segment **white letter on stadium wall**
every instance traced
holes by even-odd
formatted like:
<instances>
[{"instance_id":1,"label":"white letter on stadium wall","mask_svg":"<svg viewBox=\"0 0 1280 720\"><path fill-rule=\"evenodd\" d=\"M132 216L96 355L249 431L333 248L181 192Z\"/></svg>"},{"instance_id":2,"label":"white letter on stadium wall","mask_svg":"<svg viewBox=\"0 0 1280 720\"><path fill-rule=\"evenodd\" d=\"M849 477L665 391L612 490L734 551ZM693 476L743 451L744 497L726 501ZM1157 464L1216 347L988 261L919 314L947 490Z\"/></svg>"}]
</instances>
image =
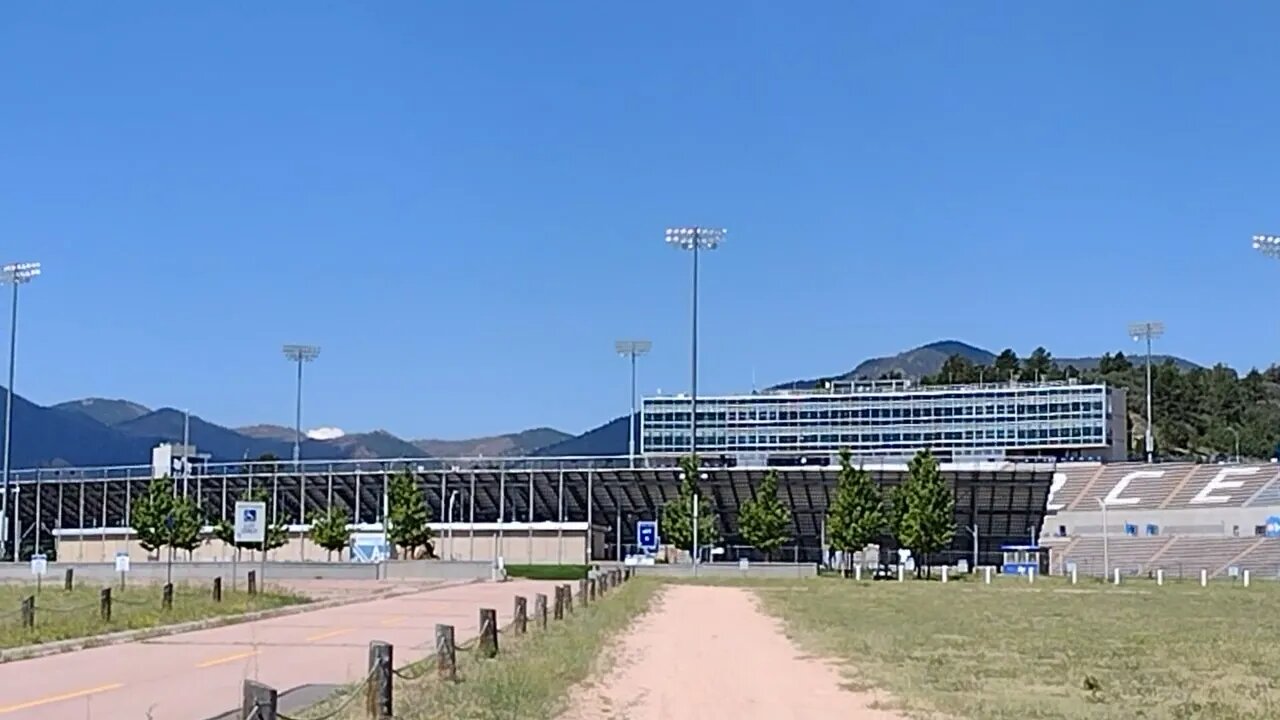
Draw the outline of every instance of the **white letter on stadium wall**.
<instances>
[{"instance_id":1,"label":"white letter on stadium wall","mask_svg":"<svg viewBox=\"0 0 1280 720\"><path fill-rule=\"evenodd\" d=\"M1053 500L1055 496L1062 488L1068 480L1067 474L1061 472L1054 472L1048 496L1048 501L1046 507L1049 512L1056 512L1065 508L1065 504L1055 504Z\"/></svg>"},{"instance_id":2,"label":"white letter on stadium wall","mask_svg":"<svg viewBox=\"0 0 1280 720\"><path fill-rule=\"evenodd\" d=\"M1231 495L1212 495L1211 493L1217 490L1240 488L1244 485L1244 480L1226 480L1230 476L1251 476L1256 474L1259 468L1255 467L1247 468L1233 468L1223 469L1200 490L1189 502L1193 504L1222 504L1231 501Z\"/></svg>"},{"instance_id":3,"label":"white letter on stadium wall","mask_svg":"<svg viewBox=\"0 0 1280 720\"><path fill-rule=\"evenodd\" d=\"M1112 488L1103 501L1108 506L1117 505L1121 506L1138 504L1142 499L1137 497L1125 498L1120 497L1121 494L1134 479L1149 478L1155 479L1163 477L1165 471L1144 470L1128 473Z\"/></svg>"}]
</instances>

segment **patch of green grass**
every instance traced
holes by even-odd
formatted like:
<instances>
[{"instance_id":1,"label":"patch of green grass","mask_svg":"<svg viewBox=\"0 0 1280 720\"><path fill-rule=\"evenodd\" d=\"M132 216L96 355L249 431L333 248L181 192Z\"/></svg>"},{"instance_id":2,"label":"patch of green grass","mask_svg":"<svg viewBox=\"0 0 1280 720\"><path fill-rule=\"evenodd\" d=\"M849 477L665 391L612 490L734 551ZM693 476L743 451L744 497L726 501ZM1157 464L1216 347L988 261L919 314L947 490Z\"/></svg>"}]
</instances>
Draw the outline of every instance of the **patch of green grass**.
<instances>
[{"instance_id":1,"label":"patch of green grass","mask_svg":"<svg viewBox=\"0 0 1280 720\"><path fill-rule=\"evenodd\" d=\"M399 720L424 720L442 718L453 720L482 720L552 718L562 711L570 688L586 680L598 664L602 651L613 638L648 608L660 582L638 578L618 587L585 609L575 602L574 613L557 622L549 617L547 631L536 627L531 617L527 635L517 636L505 631L500 637L498 658L486 661L471 651L457 651L459 683L443 682L437 678L434 656L400 671L415 680L394 679L395 717ZM297 716L303 719L327 716L347 700L352 701L339 717L345 720L363 719L363 698L351 696L351 688Z\"/></svg>"},{"instance_id":2,"label":"patch of green grass","mask_svg":"<svg viewBox=\"0 0 1280 720\"><path fill-rule=\"evenodd\" d=\"M100 613L100 587L82 586L65 593L60 584L46 583L38 594L34 584L0 584L0 649L99 635L123 630L149 628L218 616L225 616L307 602L306 597L279 591L271 591L252 596L224 588L222 603L212 601L211 585L175 585L172 610L161 610L161 585L137 584L122 591L118 586L112 589L112 620L108 623L103 623ZM35 629L24 628L19 610L23 599L35 595Z\"/></svg>"},{"instance_id":3,"label":"patch of green grass","mask_svg":"<svg viewBox=\"0 0 1280 720\"><path fill-rule=\"evenodd\" d=\"M1257 582L1250 588L1222 585L1132 583L1116 587L1093 583L1076 586L1039 579L1034 586L1008 579L993 584L822 580L803 582L756 584L766 608L786 622L789 633L807 650L846 661L855 686L883 688L893 694L896 704L922 718L939 711L949 717L988 720L1015 718L1221 720L1258 720L1280 716L1280 613L1280 586Z\"/></svg>"},{"instance_id":4,"label":"patch of green grass","mask_svg":"<svg viewBox=\"0 0 1280 720\"><path fill-rule=\"evenodd\" d=\"M586 579L589 567L585 565L566 564L558 565L516 564L509 564L504 567L509 577L539 580L573 580Z\"/></svg>"}]
</instances>

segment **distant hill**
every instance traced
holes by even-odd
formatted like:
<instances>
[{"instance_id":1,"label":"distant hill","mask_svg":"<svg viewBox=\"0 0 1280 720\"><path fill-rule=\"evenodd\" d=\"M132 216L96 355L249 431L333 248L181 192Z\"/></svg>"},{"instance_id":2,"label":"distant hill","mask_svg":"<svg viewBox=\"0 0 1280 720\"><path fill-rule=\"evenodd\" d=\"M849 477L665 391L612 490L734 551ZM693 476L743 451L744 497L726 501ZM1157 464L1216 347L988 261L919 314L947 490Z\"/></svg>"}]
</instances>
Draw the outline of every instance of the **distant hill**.
<instances>
[{"instance_id":1,"label":"distant hill","mask_svg":"<svg viewBox=\"0 0 1280 720\"><path fill-rule=\"evenodd\" d=\"M436 457L467 457L482 456L489 457L533 455L540 450L572 438L570 434L550 428L543 427L502 435L461 440L422 439L413 441L413 445L429 455Z\"/></svg>"},{"instance_id":2,"label":"distant hill","mask_svg":"<svg viewBox=\"0 0 1280 720\"><path fill-rule=\"evenodd\" d=\"M537 456L551 457L558 456L586 456L625 455L628 451L628 436L629 416L622 416L590 430L582 434L542 448L533 454ZM637 417L636 427L638 435L639 425ZM637 450L639 446L637 437Z\"/></svg>"},{"instance_id":3,"label":"distant hill","mask_svg":"<svg viewBox=\"0 0 1280 720\"><path fill-rule=\"evenodd\" d=\"M107 426L112 426L138 418L151 413L150 409L137 403L120 399L85 398L79 400L69 401L52 406L53 409L64 410L80 413Z\"/></svg>"},{"instance_id":4,"label":"distant hill","mask_svg":"<svg viewBox=\"0 0 1280 720\"><path fill-rule=\"evenodd\" d=\"M296 431L292 428L270 424L258 424L256 425L234 428L235 432L251 438L269 440L274 440L292 443Z\"/></svg>"}]
</instances>

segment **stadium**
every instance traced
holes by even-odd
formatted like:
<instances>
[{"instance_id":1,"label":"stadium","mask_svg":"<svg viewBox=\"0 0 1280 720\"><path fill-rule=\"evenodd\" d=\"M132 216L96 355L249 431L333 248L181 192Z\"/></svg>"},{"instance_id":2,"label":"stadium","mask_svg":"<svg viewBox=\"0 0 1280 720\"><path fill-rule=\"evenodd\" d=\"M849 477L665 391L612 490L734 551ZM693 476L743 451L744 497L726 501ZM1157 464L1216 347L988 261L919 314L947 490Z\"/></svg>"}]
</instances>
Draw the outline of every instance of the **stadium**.
<instances>
[{"instance_id":1,"label":"stadium","mask_svg":"<svg viewBox=\"0 0 1280 720\"><path fill-rule=\"evenodd\" d=\"M701 485L718 515L721 543L712 560L766 559L739 536L737 512L770 470L778 472L780 500L791 510L790 541L769 559L811 563L830 560L823 523L836 486L838 449L851 444L857 462L885 489L901 483L916 438L927 437L956 496L955 536L940 561L1000 566L1002 547L1039 545L1039 564L1045 572L1149 574L1160 568L1175 574L1231 575L1248 568L1257 577L1280 577L1280 467L1269 465L1134 464L1078 460L1115 457L1124 450L1123 393L1105 386L1068 383L1016 383L916 388L900 381L714 398L699 406L699 438L706 441ZM431 512L440 558L545 563L619 561L637 551L636 522L655 519L678 492L680 450L688 448L688 398L646 398L640 418L640 456L501 458L411 458L347 461L196 462L196 449L166 445L155 449L152 465L15 471L10 525L20 538L21 557L42 553L69 560L104 562L123 551L143 562L151 556L132 539L130 508L154 478L171 477L178 492L197 499L209 526L229 518L236 500L255 490L268 492L273 520L288 527L289 543L269 553L273 559L324 560L307 538L308 518L329 507L344 508L353 521L352 559L377 559L391 552L382 534L388 478L407 469L419 480ZM226 559L231 549L211 538L192 559Z\"/></svg>"}]
</instances>

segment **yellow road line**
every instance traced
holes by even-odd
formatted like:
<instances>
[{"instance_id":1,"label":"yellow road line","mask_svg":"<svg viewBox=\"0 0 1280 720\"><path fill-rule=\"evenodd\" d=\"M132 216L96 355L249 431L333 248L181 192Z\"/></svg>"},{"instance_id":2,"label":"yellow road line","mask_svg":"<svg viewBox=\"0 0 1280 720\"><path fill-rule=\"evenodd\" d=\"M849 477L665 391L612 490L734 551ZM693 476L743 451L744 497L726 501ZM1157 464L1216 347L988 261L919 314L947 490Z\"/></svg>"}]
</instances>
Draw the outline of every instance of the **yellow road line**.
<instances>
[{"instance_id":1,"label":"yellow road line","mask_svg":"<svg viewBox=\"0 0 1280 720\"><path fill-rule=\"evenodd\" d=\"M386 626L398 625L407 619L403 616L396 617L385 619L380 622L381 625Z\"/></svg>"},{"instance_id":2,"label":"yellow road line","mask_svg":"<svg viewBox=\"0 0 1280 720\"><path fill-rule=\"evenodd\" d=\"M315 635L305 638L306 641L310 642L337 636L348 633L353 631L353 628L345 628L326 632Z\"/></svg>"},{"instance_id":3,"label":"yellow road line","mask_svg":"<svg viewBox=\"0 0 1280 720\"><path fill-rule=\"evenodd\" d=\"M61 701L68 700L113 690L123 687L123 683L114 683L42 698L14 705L0 706L0 714L7 714Z\"/></svg>"},{"instance_id":4,"label":"yellow road line","mask_svg":"<svg viewBox=\"0 0 1280 720\"><path fill-rule=\"evenodd\" d=\"M242 652L209 660L196 665L197 668L206 668L255 656L260 652L257 649L252 651Z\"/></svg>"}]
</instances>

